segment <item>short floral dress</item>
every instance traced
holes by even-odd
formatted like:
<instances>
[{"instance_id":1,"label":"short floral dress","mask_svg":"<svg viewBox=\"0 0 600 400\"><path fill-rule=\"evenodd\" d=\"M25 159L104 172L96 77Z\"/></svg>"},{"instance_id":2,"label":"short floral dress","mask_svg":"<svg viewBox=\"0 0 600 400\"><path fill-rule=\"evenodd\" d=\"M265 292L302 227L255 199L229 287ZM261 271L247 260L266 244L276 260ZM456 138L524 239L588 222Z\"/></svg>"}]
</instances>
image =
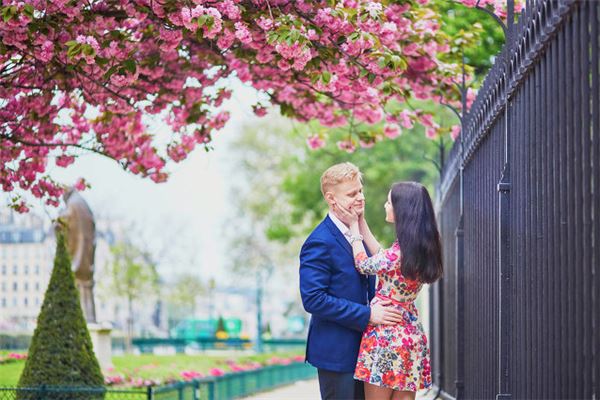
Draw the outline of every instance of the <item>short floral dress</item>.
<instances>
[{"instance_id":1,"label":"short floral dress","mask_svg":"<svg viewBox=\"0 0 600 400\"><path fill-rule=\"evenodd\" d=\"M372 257L367 257L365 253L358 254L355 259L356 269L362 274L378 276L376 295L371 304L383 300L392 300L393 305L403 312L403 322L393 325L368 325L362 337L354 378L374 385L386 387L401 391L414 391L431 387L431 374L428 342L422 326L418 319L418 314L414 301L422 287L422 283L407 279L401 274L400 261L401 256L399 244L395 242L390 249L380 251Z\"/></svg>"}]
</instances>

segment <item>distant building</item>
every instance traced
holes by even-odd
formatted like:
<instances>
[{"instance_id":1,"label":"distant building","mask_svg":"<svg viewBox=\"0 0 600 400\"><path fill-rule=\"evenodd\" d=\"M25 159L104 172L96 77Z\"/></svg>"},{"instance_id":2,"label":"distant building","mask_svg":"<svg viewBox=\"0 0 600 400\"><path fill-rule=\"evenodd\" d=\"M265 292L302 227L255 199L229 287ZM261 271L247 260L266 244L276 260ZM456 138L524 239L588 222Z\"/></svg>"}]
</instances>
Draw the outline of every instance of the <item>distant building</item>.
<instances>
[{"instance_id":1,"label":"distant building","mask_svg":"<svg viewBox=\"0 0 600 400\"><path fill-rule=\"evenodd\" d=\"M54 238L39 216L31 214L18 216L11 212L2 212L0 216L0 330L29 331L33 329L39 311L52 269L54 250Z\"/></svg>"},{"instance_id":2,"label":"distant building","mask_svg":"<svg viewBox=\"0 0 600 400\"><path fill-rule=\"evenodd\" d=\"M32 332L36 325L37 318L52 271L55 252L55 238L53 228L49 222L32 213L22 215L6 211L0 213L0 331L17 332ZM110 256L109 248L115 239L114 234L107 223L97 222L97 230L95 263L96 273L106 265ZM96 296L97 321L113 321L115 317L113 307Z\"/></svg>"}]
</instances>

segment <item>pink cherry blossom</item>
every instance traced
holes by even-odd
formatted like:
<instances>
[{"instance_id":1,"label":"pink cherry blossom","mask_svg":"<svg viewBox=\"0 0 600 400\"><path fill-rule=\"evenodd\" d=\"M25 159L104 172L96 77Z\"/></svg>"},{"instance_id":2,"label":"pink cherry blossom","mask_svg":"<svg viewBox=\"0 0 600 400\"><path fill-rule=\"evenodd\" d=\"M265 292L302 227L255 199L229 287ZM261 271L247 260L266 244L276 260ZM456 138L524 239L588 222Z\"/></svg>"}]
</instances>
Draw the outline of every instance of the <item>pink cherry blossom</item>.
<instances>
[{"instance_id":1,"label":"pink cherry blossom","mask_svg":"<svg viewBox=\"0 0 600 400\"><path fill-rule=\"evenodd\" d=\"M460 134L461 129L460 125L456 125L451 128L451 136L452 140L456 140Z\"/></svg>"},{"instance_id":2,"label":"pink cherry blossom","mask_svg":"<svg viewBox=\"0 0 600 400\"><path fill-rule=\"evenodd\" d=\"M325 141L318 135L316 134L309 137L308 137L307 141L307 145L308 145L310 149L315 150L321 148L325 146Z\"/></svg>"},{"instance_id":3,"label":"pink cherry blossom","mask_svg":"<svg viewBox=\"0 0 600 400\"><path fill-rule=\"evenodd\" d=\"M404 110L400 112L399 117L400 122L402 127L409 129L412 129L414 125L413 122L414 114L409 111L405 110Z\"/></svg>"},{"instance_id":4,"label":"pink cherry blossom","mask_svg":"<svg viewBox=\"0 0 600 400\"><path fill-rule=\"evenodd\" d=\"M79 191L84 191L85 189L89 187L84 178L79 178L74 185L74 188Z\"/></svg>"},{"instance_id":5,"label":"pink cherry blossom","mask_svg":"<svg viewBox=\"0 0 600 400\"><path fill-rule=\"evenodd\" d=\"M404 101L404 96L439 100L440 92L448 104L459 100L450 78L457 65L447 58L440 69L438 55L450 56L447 37L440 31L440 16L423 0L400 4L363 0L341 0L336 8L324 7L322 1L262 1L242 2L238 0L150 2L143 0L123 0L93 5L63 0L24 2L10 0L2 5L14 6L17 13L0 22L0 34L4 51L0 56L0 68L5 85L0 85L0 132L10 133L0 136L0 188L14 195L13 208L24 212L30 208L20 195L28 192L51 206L58 204L63 187L48 174L54 166L72 168L75 159L88 150L110 157L130 172L160 183L168 178L170 164L182 161L198 147L206 148L230 118L221 106L230 93L221 89L235 77L272 99L253 110L261 117L274 104L301 122L316 121L327 127L343 127L351 122L363 122L373 127L369 138L352 135L337 144L343 151L354 152L357 146L370 147L379 137L398 135L400 129L377 128L385 117L384 111L389 101ZM440 127L412 112L402 111L387 123L410 130L416 120L428 125L428 135ZM326 145L322 137L313 134L306 142L315 150ZM498 0L480 2L489 9L504 9ZM156 132L156 120L164 121L169 132ZM392 95L384 88L395 87ZM469 94L469 105L475 96Z\"/></svg>"},{"instance_id":6,"label":"pink cherry blossom","mask_svg":"<svg viewBox=\"0 0 600 400\"><path fill-rule=\"evenodd\" d=\"M344 140L346 141L341 141L337 142L338 148L349 153L353 153L356 149L356 147L353 141L351 140Z\"/></svg>"},{"instance_id":7,"label":"pink cherry blossom","mask_svg":"<svg viewBox=\"0 0 600 400\"><path fill-rule=\"evenodd\" d=\"M427 127L425 131L427 139L434 139L437 137L438 133L437 129L432 127Z\"/></svg>"},{"instance_id":8,"label":"pink cherry blossom","mask_svg":"<svg viewBox=\"0 0 600 400\"><path fill-rule=\"evenodd\" d=\"M386 124L384 128L384 135L390 139L394 139L401 135L402 132L401 132L400 128L396 125Z\"/></svg>"}]
</instances>

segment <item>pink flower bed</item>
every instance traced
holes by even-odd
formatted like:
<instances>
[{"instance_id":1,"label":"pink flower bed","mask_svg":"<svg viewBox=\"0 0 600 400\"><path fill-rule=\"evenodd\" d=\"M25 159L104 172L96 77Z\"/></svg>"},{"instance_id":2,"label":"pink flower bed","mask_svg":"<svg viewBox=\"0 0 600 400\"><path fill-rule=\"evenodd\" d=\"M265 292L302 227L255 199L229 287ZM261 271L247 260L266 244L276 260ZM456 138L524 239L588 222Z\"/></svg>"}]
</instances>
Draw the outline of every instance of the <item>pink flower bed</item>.
<instances>
[{"instance_id":1,"label":"pink flower bed","mask_svg":"<svg viewBox=\"0 0 600 400\"><path fill-rule=\"evenodd\" d=\"M205 372L193 370L185 370L180 372L176 375L162 379L149 379L128 375L119 374L111 375L105 374L105 385L110 386L143 387L174 383L181 380L188 381L209 377L220 377L225 375L248 371L257 370L265 366L276 365L288 365L295 363L304 362L304 356L296 356L288 358L273 357L265 361L264 364L254 361L243 363L239 363L234 360L229 360L225 361L226 367L220 368L213 368ZM159 366L155 364L148 364L135 369L134 373L140 370L149 370ZM115 372L112 368L106 372Z\"/></svg>"},{"instance_id":2,"label":"pink flower bed","mask_svg":"<svg viewBox=\"0 0 600 400\"><path fill-rule=\"evenodd\" d=\"M10 353L5 356L0 356L0 364L4 364L23 360L27 359L27 354L25 353Z\"/></svg>"}]
</instances>

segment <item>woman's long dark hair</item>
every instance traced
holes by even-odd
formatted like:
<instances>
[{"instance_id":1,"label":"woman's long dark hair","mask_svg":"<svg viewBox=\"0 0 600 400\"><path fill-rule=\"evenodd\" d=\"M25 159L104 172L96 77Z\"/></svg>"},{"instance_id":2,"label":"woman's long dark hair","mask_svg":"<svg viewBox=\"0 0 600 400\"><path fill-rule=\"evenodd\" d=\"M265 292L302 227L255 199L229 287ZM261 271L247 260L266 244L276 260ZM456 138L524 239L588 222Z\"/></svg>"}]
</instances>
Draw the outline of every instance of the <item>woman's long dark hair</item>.
<instances>
[{"instance_id":1,"label":"woman's long dark hair","mask_svg":"<svg viewBox=\"0 0 600 400\"><path fill-rule=\"evenodd\" d=\"M394 184L391 189L391 201L394 212L396 234L402 256L401 268L403 275L409 279L416 280L426 283L432 283L439 279L443 272L441 244L433 207L431 199L427 190L423 185L415 182L400 182Z\"/></svg>"}]
</instances>

